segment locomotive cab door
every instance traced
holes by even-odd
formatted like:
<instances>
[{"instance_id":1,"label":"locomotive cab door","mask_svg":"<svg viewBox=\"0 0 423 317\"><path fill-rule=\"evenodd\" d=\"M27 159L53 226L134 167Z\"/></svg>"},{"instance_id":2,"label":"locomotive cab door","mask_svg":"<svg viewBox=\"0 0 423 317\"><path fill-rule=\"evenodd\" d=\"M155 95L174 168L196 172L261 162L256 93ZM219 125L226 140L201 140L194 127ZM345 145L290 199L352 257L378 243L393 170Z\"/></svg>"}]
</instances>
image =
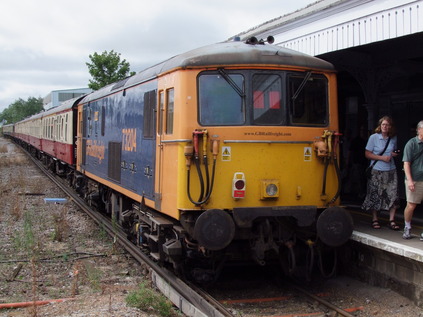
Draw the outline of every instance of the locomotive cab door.
<instances>
[{"instance_id":1,"label":"locomotive cab door","mask_svg":"<svg viewBox=\"0 0 423 317\"><path fill-rule=\"evenodd\" d=\"M176 180L175 174L177 170L171 159L174 155L173 152L177 143L175 142L173 133L174 127L174 87L168 88L159 91L158 95L157 128L157 172L156 176L157 178L155 192L155 201L156 209L161 210L167 207L162 204L165 200L168 205L171 199L168 198L164 199L164 195L170 194L171 190L165 187L170 183L165 184L164 179L172 179Z\"/></svg>"}]
</instances>

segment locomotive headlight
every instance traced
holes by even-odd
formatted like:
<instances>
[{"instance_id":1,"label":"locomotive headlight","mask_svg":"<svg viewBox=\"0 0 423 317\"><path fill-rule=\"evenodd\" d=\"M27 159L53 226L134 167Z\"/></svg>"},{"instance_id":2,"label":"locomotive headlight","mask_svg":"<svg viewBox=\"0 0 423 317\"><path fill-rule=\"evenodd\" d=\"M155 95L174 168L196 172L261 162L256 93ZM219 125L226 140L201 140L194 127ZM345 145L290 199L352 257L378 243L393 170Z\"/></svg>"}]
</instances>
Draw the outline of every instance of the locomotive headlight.
<instances>
[{"instance_id":1,"label":"locomotive headlight","mask_svg":"<svg viewBox=\"0 0 423 317\"><path fill-rule=\"evenodd\" d=\"M277 180L261 180L261 188L260 192L261 196L260 199L262 200L271 199L275 199L279 197L279 181Z\"/></svg>"}]
</instances>

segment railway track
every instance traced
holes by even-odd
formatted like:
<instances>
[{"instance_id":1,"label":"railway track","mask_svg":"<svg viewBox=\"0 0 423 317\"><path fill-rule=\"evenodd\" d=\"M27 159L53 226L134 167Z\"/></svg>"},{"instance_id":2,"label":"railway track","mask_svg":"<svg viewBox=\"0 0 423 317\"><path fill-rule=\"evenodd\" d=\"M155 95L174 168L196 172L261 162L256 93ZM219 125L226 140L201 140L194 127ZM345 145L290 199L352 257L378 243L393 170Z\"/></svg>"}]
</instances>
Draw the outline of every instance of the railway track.
<instances>
[{"instance_id":1,"label":"railway track","mask_svg":"<svg viewBox=\"0 0 423 317\"><path fill-rule=\"evenodd\" d=\"M150 267L152 280L153 284L183 313L188 316L225 317L230 316L234 316L233 309L224 301L216 299L206 291L194 285L186 283L178 278L171 272L159 266L146 254L136 246L127 240L125 233L114 225L110 219L91 209L84 200L80 197L70 188L65 180L53 174L40 162L27 153L32 162L47 176L81 209L88 215L111 236L118 243L137 261L145 264ZM352 317L353 315L323 299L294 284L291 287L322 305L339 316Z\"/></svg>"},{"instance_id":2,"label":"railway track","mask_svg":"<svg viewBox=\"0 0 423 317\"><path fill-rule=\"evenodd\" d=\"M223 296L219 296L220 300L227 307L234 312L234 315L239 316L282 317L307 316L340 316L349 317L365 315L364 306L359 304L358 306L355 300L354 304L344 295L340 295L325 291L321 291L319 287L312 286L313 290L307 290L303 287L284 281L284 285L276 287L270 286L255 286L258 291L243 289L241 287L239 291L229 292ZM340 303L344 308L337 307L334 302Z\"/></svg>"},{"instance_id":3,"label":"railway track","mask_svg":"<svg viewBox=\"0 0 423 317\"><path fill-rule=\"evenodd\" d=\"M53 174L40 162L27 153L32 162L42 171L81 209L88 215L112 237L118 243L138 262L146 264L151 270L152 281L159 290L167 297L171 300L176 307L187 316L222 317L234 316L225 307L211 296L193 285L189 285L175 276L173 273L159 266L142 251L128 240L125 233L114 225L110 219L97 212L92 210L83 199L78 196L67 184L63 179Z\"/></svg>"}]
</instances>

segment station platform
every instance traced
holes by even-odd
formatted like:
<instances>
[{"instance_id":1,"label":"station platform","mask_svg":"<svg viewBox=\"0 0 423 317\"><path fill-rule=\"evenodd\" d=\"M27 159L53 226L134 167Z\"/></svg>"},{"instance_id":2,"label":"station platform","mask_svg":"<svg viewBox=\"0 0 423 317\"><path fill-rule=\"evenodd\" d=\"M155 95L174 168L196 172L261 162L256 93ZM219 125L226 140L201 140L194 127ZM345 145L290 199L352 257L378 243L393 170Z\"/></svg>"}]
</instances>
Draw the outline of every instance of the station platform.
<instances>
[{"instance_id":1,"label":"station platform","mask_svg":"<svg viewBox=\"0 0 423 317\"><path fill-rule=\"evenodd\" d=\"M416 305L423 308L423 241L420 241L420 235L423 231L423 214L421 210L416 210L412 223L412 239L402 239L404 225L403 216L403 208L398 209L395 221L400 227L399 231L392 230L388 227L389 221L389 212L382 212L379 216L380 229L373 229L371 225L371 214L362 211L359 205L343 205L350 212L354 222L354 230L350 240L343 248L340 263L346 274L372 285L391 289L413 301Z\"/></svg>"},{"instance_id":2,"label":"station platform","mask_svg":"<svg viewBox=\"0 0 423 317\"><path fill-rule=\"evenodd\" d=\"M398 209L396 216L396 222L400 229L399 231L392 230L388 227L389 221L389 216L388 212L382 212L379 217L380 229L374 229L371 225L372 218L370 213L367 213L361 210L359 206L345 206L353 218L354 222L354 230L351 239L360 243L414 260L421 262L423 262L423 241L420 241L420 235L423 231L423 223L422 219L417 217L418 215L416 209L416 214L412 222L412 239L406 240L402 238L404 225L403 214L403 209Z\"/></svg>"}]
</instances>

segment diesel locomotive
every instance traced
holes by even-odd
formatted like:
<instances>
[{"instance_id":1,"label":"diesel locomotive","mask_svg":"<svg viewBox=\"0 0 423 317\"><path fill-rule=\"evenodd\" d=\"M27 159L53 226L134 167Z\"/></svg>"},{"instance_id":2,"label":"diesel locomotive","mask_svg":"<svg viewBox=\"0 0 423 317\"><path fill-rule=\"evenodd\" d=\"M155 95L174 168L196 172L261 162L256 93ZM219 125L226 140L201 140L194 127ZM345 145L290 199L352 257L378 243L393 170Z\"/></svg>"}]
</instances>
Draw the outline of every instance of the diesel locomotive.
<instances>
[{"instance_id":1,"label":"diesel locomotive","mask_svg":"<svg viewBox=\"0 0 423 317\"><path fill-rule=\"evenodd\" d=\"M178 55L118 82L17 123L10 134L50 167L52 171L67 178L70 184L94 207L113 218L127 233L130 240L148 250L150 255L163 265L170 266L185 276L199 282L214 281L225 264L233 263L279 263L283 272L291 276L300 265L311 266L317 254L335 249L348 241L353 229L352 217L339 205L340 179L337 156L339 147L336 71L332 65L320 59L274 45L270 37L264 40L250 39L244 42L238 40L210 45Z\"/></svg>"}]
</instances>

